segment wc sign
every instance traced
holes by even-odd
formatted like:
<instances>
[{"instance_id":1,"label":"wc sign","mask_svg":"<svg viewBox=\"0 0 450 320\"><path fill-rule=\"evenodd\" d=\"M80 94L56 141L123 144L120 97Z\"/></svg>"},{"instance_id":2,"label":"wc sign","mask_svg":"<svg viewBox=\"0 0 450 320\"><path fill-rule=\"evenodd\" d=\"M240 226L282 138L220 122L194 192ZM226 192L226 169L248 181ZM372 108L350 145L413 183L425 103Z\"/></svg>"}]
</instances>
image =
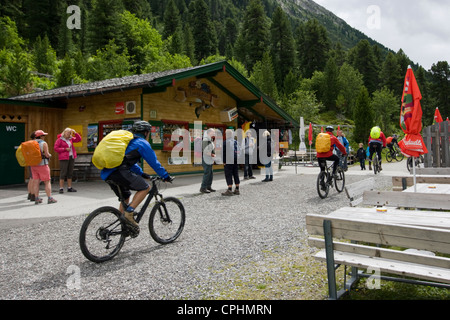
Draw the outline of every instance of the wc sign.
<instances>
[{"instance_id":1,"label":"wc sign","mask_svg":"<svg viewBox=\"0 0 450 320\"><path fill-rule=\"evenodd\" d=\"M17 132L18 130L17 126L12 125L8 125L5 127L7 132Z\"/></svg>"}]
</instances>

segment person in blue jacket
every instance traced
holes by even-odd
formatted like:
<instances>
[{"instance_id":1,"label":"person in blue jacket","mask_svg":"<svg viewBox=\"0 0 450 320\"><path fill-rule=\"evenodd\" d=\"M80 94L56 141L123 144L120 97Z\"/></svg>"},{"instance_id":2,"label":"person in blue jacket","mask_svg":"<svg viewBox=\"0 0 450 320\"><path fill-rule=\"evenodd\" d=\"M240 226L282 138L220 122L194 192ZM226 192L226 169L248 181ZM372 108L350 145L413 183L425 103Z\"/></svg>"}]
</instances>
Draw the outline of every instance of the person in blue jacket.
<instances>
[{"instance_id":1,"label":"person in blue jacket","mask_svg":"<svg viewBox=\"0 0 450 320\"><path fill-rule=\"evenodd\" d=\"M146 121L138 121L133 124L131 131L135 136L129 143L126 149L124 159L121 165L115 168L107 169L109 168L102 169L100 176L104 181L111 180L118 185L126 203L129 205L124 209L121 203L119 209L124 214L126 221L134 227L138 229L138 225L134 219L133 214L136 207L143 201L150 190L150 185L144 180L150 177L148 174L144 173L142 169L138 164L142 157L165 182L170 182L174 179L168 173L158 160L154 151L151 147L148 141L148 137L151 131L151 125ZM130 204L129 201L131 194L130 190L137 190ZM116 195L119 196L118 190L111 186Z\"/></svg>"}]
</instances>

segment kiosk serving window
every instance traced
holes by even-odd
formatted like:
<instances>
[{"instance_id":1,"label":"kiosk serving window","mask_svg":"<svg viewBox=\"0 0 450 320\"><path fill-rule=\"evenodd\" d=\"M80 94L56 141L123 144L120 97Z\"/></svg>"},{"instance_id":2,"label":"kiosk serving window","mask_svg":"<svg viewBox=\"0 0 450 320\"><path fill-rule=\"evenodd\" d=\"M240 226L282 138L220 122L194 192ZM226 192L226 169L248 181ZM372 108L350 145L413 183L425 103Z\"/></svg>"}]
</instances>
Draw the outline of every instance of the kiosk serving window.
<instances>
[{"instance_id":1,"label":"kiosk serving window","mask_svg":"<svg viewBox=\"0 0 450 320\"><path fill-rule=\"evenodd\" d=\"M178 142L179 141L172 141L172 133L177 133L178 131L181 136L181 129L189 130L189 123L187 122L171 120L161 120L163 124L163 151L171 151L173 148Z\"/></svg>"}]
</instances>

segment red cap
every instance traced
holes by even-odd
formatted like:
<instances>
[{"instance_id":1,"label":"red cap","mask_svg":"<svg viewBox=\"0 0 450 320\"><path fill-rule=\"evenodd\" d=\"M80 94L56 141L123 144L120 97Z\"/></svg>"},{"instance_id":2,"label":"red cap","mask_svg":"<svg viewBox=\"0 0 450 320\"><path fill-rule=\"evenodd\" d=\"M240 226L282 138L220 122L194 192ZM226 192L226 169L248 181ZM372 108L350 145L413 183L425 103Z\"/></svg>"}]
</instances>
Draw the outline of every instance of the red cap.
<instances>
[{"instance_id":1,"label":"red cap","mask_svg":"<svg viewBox=\"0 0 450 320\"><path fill-rule=\"evenodd\" d=\"M47 133L46 133L42 130L37 130L35 133L35 137L45 136L49 134Z\"/></svg>"}]
</instances>

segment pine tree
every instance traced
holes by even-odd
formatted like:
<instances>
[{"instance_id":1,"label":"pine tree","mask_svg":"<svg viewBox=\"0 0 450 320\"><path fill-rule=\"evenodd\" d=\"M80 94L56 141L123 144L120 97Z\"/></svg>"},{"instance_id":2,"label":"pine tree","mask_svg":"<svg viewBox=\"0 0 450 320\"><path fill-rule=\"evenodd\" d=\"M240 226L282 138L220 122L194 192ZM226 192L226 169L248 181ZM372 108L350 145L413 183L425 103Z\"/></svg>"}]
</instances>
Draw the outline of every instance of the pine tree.
<instances>
[{"instance_id":1,"label":"pine tree","mask_svg":"<svg viewBox=\"0 0 450 320\"><path fill-rule=\"evenodd\" d=\"M279 90L282 89L286 75L294 69L295 50L291 27L286 14L281 7L277 7L272 18L272 24L270 29L271 37L271 55L272 55L275 73L275 79Z\"/></svg>"},{"instance_id":2,"label":"pine tree","mask_svg":"<svg viewBox=\"0 0 450 320\"><path fill-rule=\"evenodd\" d=\"M260 0L250 0L250 2L246 9L243 21L241 33L238 42L238 53L240 54L240 58L248 70L252 70L256 62L262 60L263 56L269 45L268 38L269 40L269 32L264 9Z\"/></svg>"},{"instance_id":3,"label":"pine tree","mask_svg":"<svg viewBox=\"0 0 450 320\"><path fill-rule=\"evenodd\" d=\"M259 89L267 95L276 100L278 98L278 94L277 87L275 82L274 67L273 69L272 59L269 53L265 52L261 61L256 62L253 69L252 73L250 77L250 81L254 83Z\"/></svg>"},{"instance_id":4,"label":"pine tree","mask_svg":"<svg viewBox=\"0 0 450 320\"><path fill-rule=\"evenodd\" d=\"M355 123L354 136L354 141L366 143L369 137L370 131L374 124L373 119L373 112L371 108L371 104L368 90L363 86L360 90L356 103L354 116L353 118Z\"/></svg>"},{"instance_id":5,"label":"pine tree","mask_svg":"<svg viewBox=\"0 0 450 320\"><path fill-rule=\"evenodd\" d=\"M375 57L371 46L368 40L361 40L356 47L353 48L349 56L349 60L352 66L356 68L364 77L364 84L371 95L378 87L379 80L378 79L378 70L380 66L376 64Z\"/></svg>"},{"instance_id":6,"label":"pine tree","mask_svg":"<svg viewBox=\"0 0 450 320\"><path fill-rule=\"evenodd\" d=\"M322 90L322 101L325 106L328 110L336 110L336 102L339 92L339 83L338 79L339 75L338 66L337 68L336 62L334 58L330 58L327 62L324 72L324 87Z\"/></svg>"},{"instance_id":7,"label":"pine tree","mask_svg":"<svg viewBox=\"0 0 450 320\"><path fill-rule=\"evenodd\" d=\"M192 30L195 46L195 57L197 61L201 61L202 59L207 57L216 53L216 47L217 39L215 30L214 26L211 21L209 11L207 6L204 0L194 0L189 6L190 23Z\"/></svg>"},{"instance_id":8,"label":"pine tree","mask_svg":"<svg viewBox=\"0 0 450 320\"><path fill-rule=\"evenodd\" d=\"M57 59L56 54L54 50L51 46L46 34L42 40L39 35L34 45L34 52L33 59L36 70L40 73L51 75L55 74L57 66Z\"/></svg>"},{"instance_id":9,"label":"pine tree","mask_svg":"<svg viewBox=\"0 0 450 320\"><path fill-rule=\"evenodd\" d=\"M91 54L95 54L99 49L103 48L108 44L110 40L115 40L115 43L121 47L123 40L123 36L121 32L119 15L123 10L124 8L121 0L92 0L92 8L89 14L88 25L87 43L88 49Z\"/></svg>"},{"instance_id":10,"label":"pine tree","mask_svg":"<svg viewBox=\"0 0 450 320\"><path fill-rule=\"evenodd\" d=\"M297 33L297 42L300 68L305 78L310 78L315 71L323 71L328 59L328 52L330 48L330 42L327 33L327 31L315 18L307 21L304 25L299 26Z\"/></svg>"},{"instance_id":11,"label":"pine tree","mask_svg":"<svg viewBox=\"0 0 450 320\"><path fill-rule=\"evenodd\" d=\"M403 79L404 79L395 55L391 52L389 52L382 66L380 74L380 79L381 87L385 87L394 92L397 96L401 97L402 93L403 85Z\"/></svg>"},{"instance_id":12,"label":"pine tree","mask_svg":"<svg viewBox=\"0 0 450 320\"><path fill-rule=\"evenodd\" d=\"M180 16L179 11L174 2L174 0L169 0L164 14L164 22L163 39L167 39L168 37L174 35L181 26L181 20Z\"/></svg>"}]
</instances>

